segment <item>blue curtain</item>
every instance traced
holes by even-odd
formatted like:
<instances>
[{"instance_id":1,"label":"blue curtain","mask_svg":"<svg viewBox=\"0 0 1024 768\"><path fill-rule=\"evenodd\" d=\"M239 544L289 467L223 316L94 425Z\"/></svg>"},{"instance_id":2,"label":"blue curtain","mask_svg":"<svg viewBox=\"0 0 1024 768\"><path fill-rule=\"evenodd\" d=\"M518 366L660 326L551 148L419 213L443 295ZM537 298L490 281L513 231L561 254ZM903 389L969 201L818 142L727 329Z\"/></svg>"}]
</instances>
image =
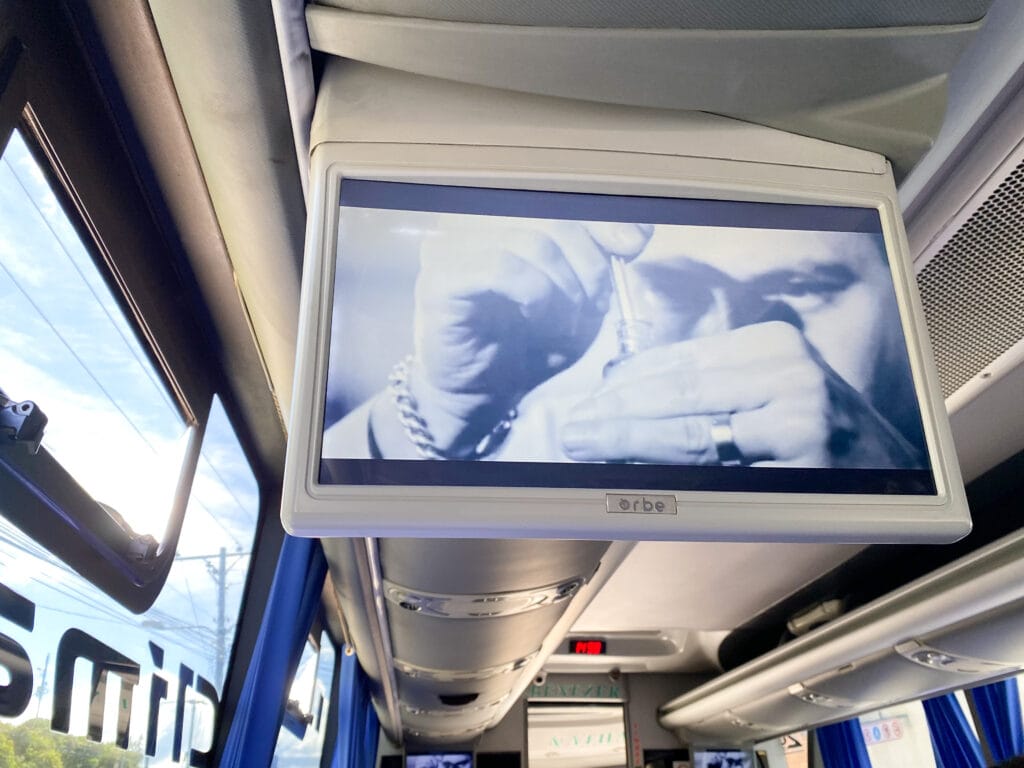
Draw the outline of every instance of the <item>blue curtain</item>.
<instances>
[{"instance_id":1,"label":"blue curtain","mask_svg":"<svg viewBox=\"0 0 1024 768\"><path fill-rule=\"evenodd\" d=\"M922 701L928 723L937 764L942 768L985 768L985 763L979 742L972 731L965 715L954 695L954 693Z\"/></svg>"},{"instance_id":2,"label":"blue curtain","mask_svg":"<svg viewBox=\"0 0 1024 768\"><path fill-rule=\"evenodd\" d=\"M291 681L297 669L303 647L320 600L327 567L319 540L285 536L263 618L238 705L231 724L220 765L224 768L256 768L269 765L272 759Z\"/></svg>"},{"instance_id":3,"label":"blue curtain","mask_svg":"<svg viewBox=\"0 0 1024 768\"><path fill-rule=\"evenodd\" d=\"M368 678L360 666L355 656L346 654L342 655L342 665L334 705L338 707L338 728L335 751L330 764L331 768L372 768L375 764L379 733L379 722L371 700Z\"/></svg>"},{"instance_id":4,"label":"blue curtain","mask_svg":"<svg viewBox=\"0 0 1024 768\"><path fill-rule=\"evenodd\" d=\"M1022 724L1018 684L1015 678L1005 680L975 688L969 692L973 699L976 713L993 758L998 761L1003 761L1015 756L1024 754L1024 728Z\"/></svg>"},{"instance_id":5,"label":"blue curtain","mask_svg":"<svg viewBox=\"0 0 1024 768\"><path fill-rule=\"evenodd\" d=\"M825 768L872 768L858 718L853 719L830 725L820 727L815 732Z\"/></svg>"}]
</instances>

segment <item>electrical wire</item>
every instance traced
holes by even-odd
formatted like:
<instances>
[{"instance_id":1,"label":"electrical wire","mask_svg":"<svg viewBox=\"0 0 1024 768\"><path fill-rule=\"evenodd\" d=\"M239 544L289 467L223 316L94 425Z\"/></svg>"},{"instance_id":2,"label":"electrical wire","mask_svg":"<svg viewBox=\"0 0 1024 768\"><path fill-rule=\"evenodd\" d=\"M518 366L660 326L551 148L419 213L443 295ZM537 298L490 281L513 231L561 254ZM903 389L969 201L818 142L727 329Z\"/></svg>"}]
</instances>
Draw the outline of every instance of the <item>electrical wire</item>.
<instances>
[{"instance_id":1,"label":"electrical wire","mask_svg":"<svg viewBox=\"0 0 1024 768\"><path fill-rule=\"evenodd\" d=\"M136 433L150 448L156 454L157 449L135 423L121 407L91 369L61 333L38 304L30 295L4 263L0 260L0 267L6 274L16 289L20 292L43 321L52 331L86 374L95 384L112 405L122 416ZM36 208L37 213L42 216L37 207Z\"/></svg>"},{"instance_id":2,"label":"electrical wire","mask_svg":"<svg viewBox=\"0 0 1024 768\"><path fill-rule=\"evenodd\" d=\"M106 303L98 294L77 263L47 217L42 211L17 170L4 152L3 159L26 196L32 204L40 218L60 246L61 250L83 282L124 344L125 347L142 369L158 394L162 397L172 412L176 414L184 426L184 420L179 409L166 390L166 386L157 380L151 364L140 357L139 352L124 334L121 328L107 308ZM67 212L58 202L58 206L62 214L67 218ZM52 190L47 183L47 191L56 198ZM37 163L35 167L41 171ZM79 244L86 247L80 240Z\"/></svg>"}]
</instances>

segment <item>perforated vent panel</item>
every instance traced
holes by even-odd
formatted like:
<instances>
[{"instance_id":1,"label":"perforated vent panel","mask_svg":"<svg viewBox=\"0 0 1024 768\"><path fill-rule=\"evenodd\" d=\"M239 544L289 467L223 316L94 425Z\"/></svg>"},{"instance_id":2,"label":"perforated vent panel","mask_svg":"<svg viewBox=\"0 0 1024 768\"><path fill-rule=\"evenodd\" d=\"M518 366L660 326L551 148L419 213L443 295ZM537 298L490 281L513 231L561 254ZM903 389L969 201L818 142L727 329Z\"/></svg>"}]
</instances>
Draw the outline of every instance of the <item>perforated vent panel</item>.
<instances>
[{"instance_id":1,"label":"perforated vent panel","mask_svg":"<svg viewBox=\"0 0 1024 768\"><path fill-rule=\"evenodd\" d=\"M918 280L931 340L944 394L948 397L1024 336L1024 165L1022 161L933 258L919 275Z\"/></svg>"}]
</instances>

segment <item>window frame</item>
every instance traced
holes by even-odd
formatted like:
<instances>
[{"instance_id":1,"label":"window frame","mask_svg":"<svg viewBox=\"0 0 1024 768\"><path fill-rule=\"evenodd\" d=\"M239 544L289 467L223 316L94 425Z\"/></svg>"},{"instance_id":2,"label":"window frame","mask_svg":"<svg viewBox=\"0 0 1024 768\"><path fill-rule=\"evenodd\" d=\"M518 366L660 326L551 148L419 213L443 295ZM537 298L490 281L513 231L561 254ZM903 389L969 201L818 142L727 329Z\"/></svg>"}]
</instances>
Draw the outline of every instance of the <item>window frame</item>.
<instances>
[{"instance_id":1,"label":"window frame","mask_svg":"<svg viewBox=\"0 0 1024 768\"><path fill-rule=\"evenodd\" d=\"M209 365L213 359L203 310L176 232L162 216L162 200L153 200L136 159L141 150L136 139L122 129L126 119L104 89L69 10L62 4L2 4L0 10L0 148L6 148L14 129L20 130L48 177L48 181L78 232L178 408L191 434L163 538L155 548L116 522L44 448L34 454L10 440L0 440L0 494L10 501L8 519L129 610L140 614L151 606L162 589L172 564L200 453L205 425L221 375Z\"/></svg>"}]
</instances>

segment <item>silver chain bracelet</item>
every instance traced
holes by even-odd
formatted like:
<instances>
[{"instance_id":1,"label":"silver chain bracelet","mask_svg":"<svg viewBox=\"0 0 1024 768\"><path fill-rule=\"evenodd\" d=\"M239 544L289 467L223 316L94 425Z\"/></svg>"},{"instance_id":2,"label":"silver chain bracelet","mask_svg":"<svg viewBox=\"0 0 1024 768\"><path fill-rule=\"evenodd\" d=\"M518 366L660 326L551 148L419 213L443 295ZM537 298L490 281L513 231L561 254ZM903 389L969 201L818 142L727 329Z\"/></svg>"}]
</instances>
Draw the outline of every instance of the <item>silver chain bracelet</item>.
<instances>
[{"instance_id":1,"label":"silver chain bracelet","mask_svg":"<svg viewBox=\"0 0 1024 768\"><path fill-rule=\"evenodd\" d=\"M502 443L509 432L517 413L515 409L510 409L506 414L474 447L472 453L465 457L455 457L447 455L436 446L435 439L426 421L419 412L418 404L409 387L409 372L414 356L408 355L395 365L388 377L388 388L400 422L406 435L422 458L437 460L447 460L455 458L464 458L470 460L480 459L493 451Z\"/></svg>"}]
</instances>

